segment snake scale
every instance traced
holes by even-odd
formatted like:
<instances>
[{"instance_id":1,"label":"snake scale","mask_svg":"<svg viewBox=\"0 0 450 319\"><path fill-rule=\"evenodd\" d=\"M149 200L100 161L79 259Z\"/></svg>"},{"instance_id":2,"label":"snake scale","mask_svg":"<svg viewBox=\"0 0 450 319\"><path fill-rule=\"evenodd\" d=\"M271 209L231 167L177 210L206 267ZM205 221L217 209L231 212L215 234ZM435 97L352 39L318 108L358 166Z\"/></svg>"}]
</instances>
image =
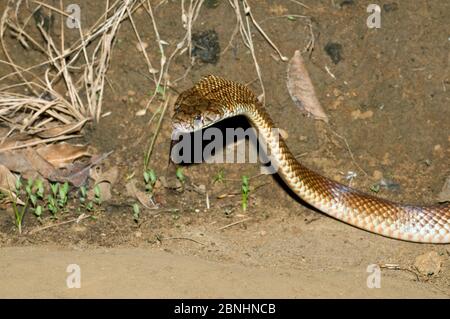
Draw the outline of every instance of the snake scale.
<instances>
[{"instance_id":1,"label":"snake scale","mask_svg":"<svg viewBox=\"0 0 450 319\"><path fill-rule=\"evenodd\" d=\"M450 243L450 203L438 205L422 206L408 205L394 202L364 193L327 178L299 163L289 150L284 140L274 128L273 122L268 114L253 92L244 85L215 76L209 75L200 80L195 86L181 93L176 101L172 121L174 132L187 133L203 129L227 118L241 115L245 116L258 131L258 136L263 138L270 153L271 160L276 162L278 168L277 172L294 193L307 203L326 214L349 224L371 232L392 238L415 242L430 243Z\"/></svg>"}]
</instances>

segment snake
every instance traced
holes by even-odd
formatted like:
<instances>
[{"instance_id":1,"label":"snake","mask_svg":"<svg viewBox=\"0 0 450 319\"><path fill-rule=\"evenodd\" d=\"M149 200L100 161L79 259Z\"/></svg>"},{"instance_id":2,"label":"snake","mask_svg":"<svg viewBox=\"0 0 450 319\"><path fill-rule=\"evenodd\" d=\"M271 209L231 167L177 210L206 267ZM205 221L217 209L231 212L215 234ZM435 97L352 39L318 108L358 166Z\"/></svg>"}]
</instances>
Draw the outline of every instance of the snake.
<instances>
[{"instance_id":1,"label":"snake","mask_svg":"<svg viewBox=\"0 0 450 319\"><path fill-rule=\"evenodd\" d=\"M399 203L368 194L335 181L322 175L300 163L288 148L286 143L279 131L275 129L274 123L265 108L252 91L245 85L213 75L209 75L204 77L192 87L180 93L174 105L174 110L172 118L172 134L179 134L190 133L207 128L225 119L243 115L258 132L258 138L262 138L266 145L271 161L275 161L277 173L292 191L305 202L323 213L343 222L364 230L387 237L406 241L422 243L450 243L450 202L430 205L411 205Z\"/></svg>"}]
</instances>

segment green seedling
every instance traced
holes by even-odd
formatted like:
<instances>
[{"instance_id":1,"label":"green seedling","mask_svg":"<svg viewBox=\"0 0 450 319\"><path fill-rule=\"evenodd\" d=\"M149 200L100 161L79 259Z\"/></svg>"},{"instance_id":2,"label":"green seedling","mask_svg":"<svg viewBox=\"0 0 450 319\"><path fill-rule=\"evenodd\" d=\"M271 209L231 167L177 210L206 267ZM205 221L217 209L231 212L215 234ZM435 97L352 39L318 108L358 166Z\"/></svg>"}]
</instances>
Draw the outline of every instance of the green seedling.
<instances>
[{"instance_id":1,"label":"green seedling","mask_svg":"<svg viewBox=\"0 0 450 319\"><path fill-rule=\"evenodd\" d=\"M84 205L86 201L87 195L86 187L85 186L81 186L79 189L79 200L82 205Z\"/></svg>"},{"instance_id":2,"label":"green seedling","mask_svg":"<svg viewBox=\"0 0 450 319\"><path fill-rule=\"evenodd\" d=\"M219 182L223 182L225 177L224 176L224 171L222 168L214 177L213 181L214 183Z\"/></svg>"},{"instance_id":3,"label":"green seedling","mask_svg":"<svg viewBox=\"0 0 450 319\"><path fill-rule=\"evenodd\" d=\"M144 179L146 192L150 192L149 193L153 191L153 188L157 180L157 178L156 174L153 169L149 169L149 170L144 171Z\"/></svg>"},{"instance_id":4,"label":"green seedling","mask_svg":"<svg viewBox=\"0 0 450 319\"><path fill-rule=\"evenodd\" d=\"M57 201L55 196L50 194L50 195L47 196L47 207L52 216L53 219L57 219L57 214L59 210L58 208Z\"/></svg>"},{"instance_id":5,"label":"green seedling","mask_svg":"<svg viewBox=\"0 0 450 319\"><path fill-rule=\"evenodd\" d=\"M140 208L138 204L136 203L134 203L133 206L133 220L137 223L139 219L140 215Z\"/></svg>"},{"instance_id":6,"label":"green seedling","mask_svg":"<svg viewBox=\"0 0 450 319\"><path fill-rule=\"evenodd\" d=\"M33 183L34 183L32 179L29 179L25 187L25 191L32 204L33 207L35 207L37 203L37 197L33 192Z\"/></svg>"},{"instance_id":7,"label":"green seedling","mask_svg":"<svg viewBox=\"0 0 450 319\"><path fill-rule=\"evenodd\" d=\"M25 189L27 194L27 195L30 200L32 208L34 215L38 217L39 220L41 216L43 211L42 206L38 204L38 201L44 199L44 185L42 179L37 179L33 184L33 180L29 179L27 185Z\"/></svg>"},{"instance_id":8,"label":"green seedling","mask_svg":"<svg viewBox=\"0 0 450 319\"><path fill-rule=\"evenodd\" d=\"M92 201L89 201L86 205L86 210L90 212L92 212L94 209L94 205Z\"/></svg>"},{"instance_id":9,"label":"green seedling","mask_svg":"<svg viewBox=\"0 0 450 319\"><path fill-rule=\"evenodd\" d=\"M19 194L22 189L23 185L22 183L22 179L20 176L16 181L15 186L15 190L17 195Z\"/></svg>"},{"instance_id":10,"label":"green seedling","mask_svg":"<svg viewBox=\"0 0 450 319\"><path fill-rule=\"evenodd\" d=\"M10 193L14 213L15 217L15 223L18 228L19 234L23 233L22 232L22 225L23 217L25 213L29 201L29 197L27 196L25 203L21 210L18 206L17 201L18 197L19 198L23 185L20 177L16 180L15 191L15 196L14 196Z\"/></svg>"},{"instance_id":11,"label":"green seedling","mask_svg":"<svg viewBox=\"0 0 450 319\"><path fill-rule=\"evenodd\" d=\"M42 212L43 210L41 205L37 205L34 209L34 214L38 219L39 220L42 214Z\"/></svg>"},{"instance_id":12,"label":"green seedling","mask_svg":"<svg viewBox=\"0 0 450 319\"><path fill-rule=\"evenodd\" d=\"M242 209L245 211L247 209L248 205L248 200L250 189L248 176L244 175L243 177L242 175L242 184L241 188L242 198Z\"/></svg>"},{"instance_id":13,"label":"green seedling","mask_svg":"<svg viewBox=\"0 0 450 319\"><path fill-rule=\"evenodd\" d=\"M54 198L57 198L57 195L59 187L59 183L54 183L50 184L52 194Z\"/></svg>"},{"instance_id":14,"label":"green seedling","mask_svg":"<svg viewBox=\"0 0 450 319\"><path fill-rule=\"evenodd\" d=\"M101 191L99 185L97 185L99 184L95 185L94 190L94 202L99 205L101 205Z\"/></svg>"},{"instance_id":15,"label":"green seedling","mask_svg":"<svg viewBox=\"0 0 450 319\"><path fill-rule=\"evenodd\" d=\"M372 192L377 193L380 191L380 184L375 184L371 186L370 189Z\"/></svg>"},{"instance_id":16,"label":"green seedling","mask_svg":"<svg viewBox=\"0 0 450 319\"><path fill-rule=\"evenodd\" d=\"M165 89L164 86L159 85L157 86L155 91L150 91L150 95L153 96L155 93L156 90L156 94L161 95L159 96L164 97L165 93Z\"/></svg>"},{"instance_id":17,"label":"green seedling","mask_svg":"<svg viewBox=\"0 0 450 319\"><path fill-rule=\"evenodd\" d=\"M45 189L44 188L44 184L42 180L41 179L37 179L35 182L35 188L36 192L35 193L38 198L38 199L43 200L44 198L44 193Z\"/></svg>"},{"instance_id":18,"label":"green seedling","mask_svg":"<svg viewBox=\"0 0 450 319\"><path fill-rule=\"evenodd\" d=\"M183 168L179 167L176 170L176 178L182 183L184 183L186 178L185 177L183 170Z\"/></svg>"},{"instance_id":19,"label":"green seedling","mask_svg":"<svg viewBox=\"0 0 450 319\"><path fill-rule=\"evenodd\" d=\"M61 186L59 186L59 189L57 201L58 206L63 209L66 205L68 200L68 196L69 188L68 182L66 182Z\"/></svg>"}]
</instances>

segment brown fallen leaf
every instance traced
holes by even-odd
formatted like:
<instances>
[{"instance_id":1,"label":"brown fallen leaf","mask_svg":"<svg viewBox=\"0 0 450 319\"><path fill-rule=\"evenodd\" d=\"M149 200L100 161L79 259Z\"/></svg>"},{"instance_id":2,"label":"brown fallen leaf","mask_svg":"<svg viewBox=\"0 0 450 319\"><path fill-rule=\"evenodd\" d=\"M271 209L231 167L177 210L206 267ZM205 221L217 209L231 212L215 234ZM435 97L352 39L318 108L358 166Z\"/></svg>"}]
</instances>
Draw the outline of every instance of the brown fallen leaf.
<instances>
[{"instance_id":1,"label":"brown fallen leaf","mask_svg":"<svg viewBox=\"0 0 450 319\"><path fill-rule=\"evenodd\" d=\"M75 163L70 165L64 170L55 170L53 174L47 178L52 181L63 182L67 181L77 188L84 185L87 179L90 175L90 168L98 164L110 155L113 151L99 155L93 155L91 158L89 163Z\"/></svg>"},{"instance_id":2,"label":"brown fallen leaf","mask_svg":"<svg viewBox=\"0 0 450 319\"><path fill-rule=\"evenodd\" d=\"M28 170L30 170L31 164L26 157L25 150L20 149L22 150L7 151L3 152L0 153L0 164L4 165L5 166L11 171L19 173L22 173Z\"/></svg>"},{"instance_id":3,"label":"brown fallen leaf","mask_svg":"<svg viewBox=\"0 0 450 319\"><path fill-rule=\"evenodd\" d=\"M8 151L12 148L18 148L23 145L26 145L32 143L36 143L42 140L39 138L33 137L27 134L23 133L18 133L20 134L15 134L4 139L0 143L0 152L3 152Z\"/></svg>"},{"instance_id":4,"label":"brown fallen leaf","mask_svg":"<svg viewBox=\"0 0 450 319\"><path fill-rule=\"evenodd\" d=\"M94 185L98 187L100 191L100 197L102 201L109 201L112 197L111 188L116 182L118 178L118 174L119 172L117 166L115 166L104 172L101 171L101 169L95 169L91 171L91 176L94 180ZM95 198L95 193L93 188L88 193L88 198L91 199Z\"/></svg>"},{"instance_id":5,"label":"brown fallen leaf","mask_svg":"<svg viewBox=\"0 0 450 319\"><path fill-rule=\"evenodd\" d=\"M0 164L0 192L6 194L8 198L5 200L9 202L9 201L13 200L17 203L15 204L24 205L24 203L18 198L17 197L14 191L17 179L15 175L11 173L11 172L8 168L3 165Z\"/></svg>"},{"instance_id":6,"label":"brown fallen leaf","mask_svg":"<svg viewBox=\"0 0 450 319\"><path fill-rule=\"evenodd\" d=\"M52 144L40 147L36 150L39 155L55 167L60 168L66 167L77 159L84 156L92 156L88 146L86 145L74 145L67 143L63 142L56 144Z\"/></svg>"},{"instance_id":7,"label":"brown fallen leaf","mask_svg":"<svg viewBox=\"0 0 450 319\"><path fill-rule=\"evenodd\" d=\"M447 178L441 191L438 195L438 199L437 197L438 202L442 203L446 202L450 202L450 176Z\"/></svg>"},{"instance_id":8,"label":"brown fallen leaf","mask_svg":"<svg viewBox=\"0 0 450 319\"><path fill-rule=\"evenodd\" d=\"M135 197L143 206L150 209L150 208L155 207L155 205L150 195L145 193L145 192L138 190L136 186L136 181L135 179L131 179L126 185L127 194L131 197Z\"/></svg>"},{"instance_id":9,"label":"brown fallen leaf","mask_svg":"<svg viewBox=\"0 0 450 319\"><path fill-rule=\"evenodd\" d=\"M13 190L15 187L17 179L15 175L11 173L11 172L8 168L3 165L0 164L0 187L1 187L5 189Z\"/></svg>"},{"instance_id":10,"label":"brown fallen leaf","mask_svg":"<svg viewBox=\"0 0 450 319\"><path fill-rule=\"evenodd\" d=\"M85 119L81 121L76 123L68 124L50 128L48 128L38 132L34 132L34 135L36 135L44 139L55 137L63 135L69 134L80 131L81 129L88 120L89 119Z\"/></svg>"},{"instance_id":11,"label":"brown fallen leaf","mask_svg":"<svg viewBox=\"0 0 450 319\"><path fill-rule=\"evenodd\" d=\"M289 62L287 73L287 87L290 95L295 104L300 108L300 110L308 115L312 116L316 119L322 120L328 123L329 120L316 96L313 84L309 76L300 52L298 49Z\"/></svg>"},{"instance_id":12,"label":"brown fallen leaf","mask_svg":"<svg viewBox=\"0 0 450 319\"><path fill-rule=\"evenodd\" d=\"M25 153L26 158L30 164L30 170L32 170L36 171L45 178L50 179L48 178L54 174L55 174L55 168L48 162L36 152L37 151L31 148L26 148Z\"/></svg>"}]
</instances>

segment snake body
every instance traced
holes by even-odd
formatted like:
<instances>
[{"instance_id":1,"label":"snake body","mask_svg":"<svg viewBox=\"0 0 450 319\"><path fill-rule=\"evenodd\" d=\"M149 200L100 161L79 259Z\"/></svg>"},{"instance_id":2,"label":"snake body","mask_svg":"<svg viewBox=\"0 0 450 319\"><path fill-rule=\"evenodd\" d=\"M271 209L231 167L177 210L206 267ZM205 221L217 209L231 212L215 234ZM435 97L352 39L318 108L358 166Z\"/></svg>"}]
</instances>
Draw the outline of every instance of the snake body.
<instances>
[{"instance_id":1,"label":"snake body","mask_svg":"<svg viewBox=\"0 0 450 319\"><path fill-rule=\"evenodd\" d=\"M276 161L278 173L291 190L307 203L326 214L349 224L371 232L392 238L415 242L430 243L450 243L450 203L438 205L423 206L407 205L390 201L364 193L327 178L299 163L289 150L284 140L274 128L273 122L264 108L251 90L244 85L215 76L210 75L202 79L193 87L181 93L176 101L174 114L172 120L174 132L190 132L202 129L224 119L240 115L244 115L258 131L258 136L263 138L267 146L272 161Z\"/></svg>"}]
</instances>

